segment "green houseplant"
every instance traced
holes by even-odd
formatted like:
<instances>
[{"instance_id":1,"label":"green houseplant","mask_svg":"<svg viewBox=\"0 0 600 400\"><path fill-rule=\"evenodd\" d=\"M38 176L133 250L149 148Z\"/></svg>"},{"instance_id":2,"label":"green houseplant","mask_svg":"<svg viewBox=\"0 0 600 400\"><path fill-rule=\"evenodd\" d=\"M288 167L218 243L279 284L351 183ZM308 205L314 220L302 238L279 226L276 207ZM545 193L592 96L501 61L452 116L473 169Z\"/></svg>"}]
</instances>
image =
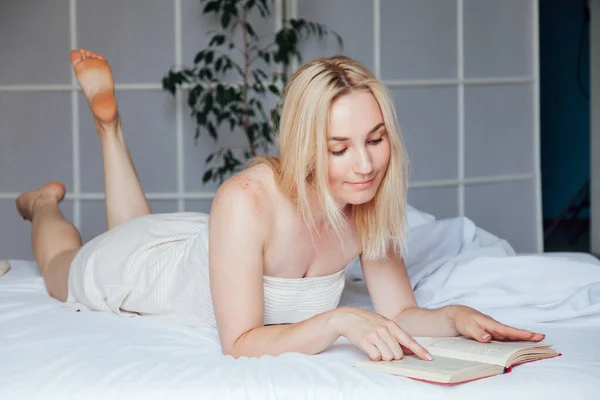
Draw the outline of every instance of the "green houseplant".
<instances>
[{"instance_id":1,"label":"green houseplant","mask_svg":"<svg viewBox=\"0 0 600 400\"><path fill-rule=\"evenodd\" d=\"M195 139L204 131L217 141L220 133L227 131L245 135L248 145L242 154L237 154L229 148L220 148L206 158L207 167L203 176L203 182L214 181L222 182L230 174L240 170L248 159L261 153L267 153L273 141L279 119L279 109L282 89L287 81L289 68L294 61L302 62L299 46L302 41L312 38L322 39L330 34L336 37L339 49L343 46L341 37L321 24L301 19L286 18L284 6L281 29L268 35L258 35L249 18L254 14L266 19L271 13L274 6L274 0L200 0L204 14L210 14L219 20L219 30L210 33L208 46L196 53L193 67L171 68L162 80L162 87L174 95L179 89L187 92L187 104L196 123ZM275 104L269 111L265 105L270 96Z\"/></svg>"}]
</instances>

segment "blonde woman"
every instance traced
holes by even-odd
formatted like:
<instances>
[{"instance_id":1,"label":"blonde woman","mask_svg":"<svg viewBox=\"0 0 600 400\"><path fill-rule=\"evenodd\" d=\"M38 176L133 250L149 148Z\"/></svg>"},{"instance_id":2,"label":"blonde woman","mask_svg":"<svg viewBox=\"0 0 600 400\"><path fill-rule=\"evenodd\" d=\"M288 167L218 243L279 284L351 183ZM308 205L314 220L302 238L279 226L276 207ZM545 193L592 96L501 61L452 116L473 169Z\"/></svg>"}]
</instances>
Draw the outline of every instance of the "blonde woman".
<instances>
[{"instance_id":1,"label":"blonde woman","mask_svg":"<svg viewBox=\"0 0 600 400\"><path fill-rule=\"evenodd\" d=\"M22 218L32 221L32 246L49 294L60 301L77 301L94 310L107 310L123 315L143 315L166 318L187 325L217 327L224 355L243 356L277 355L286 352L319 353L343 336L374 360L392 360L411 352L426 360L432 357L411 336L452 336L461 334L481 342L497 339L542 340L543 335L506 326L466 306L450 306L438 309L422 309L417 306L401 255L405 218L406 190L406 156L392 105L385 89L364 66L344 56L311 61L297 71L286 88L279 135L280 157L255 159L248 168L224 182L215 195L210 216L199 213L152 214L143 192L123 138L110 66L102 56L83 49L71 51L73 68L95 118L103 154L108 231L82 246L79 231L60 213L58 205L65 195L65 187L56 181L18 196L17 207ZM343 267L360 255L364 275L376 313L359 308L337 307L344 285Z\"/></svg>"}]
</instances>

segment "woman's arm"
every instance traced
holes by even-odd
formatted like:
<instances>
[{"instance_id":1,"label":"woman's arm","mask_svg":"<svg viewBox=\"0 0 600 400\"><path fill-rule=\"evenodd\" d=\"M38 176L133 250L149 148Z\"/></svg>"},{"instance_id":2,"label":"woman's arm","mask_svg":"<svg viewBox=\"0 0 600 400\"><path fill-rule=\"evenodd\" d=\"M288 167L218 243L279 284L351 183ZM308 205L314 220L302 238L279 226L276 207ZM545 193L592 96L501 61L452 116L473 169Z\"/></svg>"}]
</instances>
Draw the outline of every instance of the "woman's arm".
<instances>
[{"instance_id":1,"label":"woman's arm","mask_svg":"<svg viewBox=\"0 0 600 400\"><path fill-rule=\"evenodd\" d=\"M461 306L448 306L437 309L426 309L418 307L402 257L390 252L386 260L376 261L361 260L366 283L374 306L376 311L393 320L404 330L412 336L426 336L433 337L462 335L483 342L493 339L509 339L539 341L543 339L544 335L518 329L502 324L487 316L469 307Z\"/></svg>"},{"instance_id":2,"label":"woman's arm","mask_svg":"<svg viewBox=\"0 0 600 400\"><path fill-rule=\"evenodd\" d=\"M248 178L236 176L224 183L216 193L211 211L209 229L209 260L211 293L223 352L237 357L244 356L276 355L288 351L294 351L311 354L320 352L336 340L340 335L330 328L330 314L321 314L299 324L263 327L264 294L263 283L263 250L272 219L267 210L268 199L264 198L261 183Z\"/></svg>"},{"instance_id":3,"label":"woman's arm","mask_svg":"<svg viewBox=\"0 0 600 400\"><path fill-rule=\"evenodd\" d=\"M361 259L362 268L365 279L375 311L397 322L410 336L456 336L457 332L450 320L445 316L446 310L442 309L431 310L419 308L414 295L402 257L390 252L387 260L374 261Z\"/></svg>"},{"instance_id":4,"label":"woman's arm","mask_svg":"<svg viewBox=\"0 0 600 400\"><path fill-rule=\"evenodd\" d=\"M236 358L241 356L254 357L265 355L278 355L288 352L296 352L310 355L319 353L327 348L341 336L332 326L332 318L335 311L319 314L304 321L287 325L260 326L249 330L241 335L224 353L231 355Z\"/></svg>"},{"instance_id":5,"label":"woman's arm","mask_svg":"<svg viewBox=\"0 0 600 400\"><path fill-rule=\"evenodd\" d=\"M366 310L350 308L339 308L290 325L264 326L263 249L271 228L270 202L258 182L237 176L224 183L217 192L212 206L209 228L209 261L211 293L223 353L236 357L247 356L276 355L287 352L298 352L306 354L316 354L325 349L341 336L345 336L354 345L365 352L373 359L387 359L400 358L402 354L400 343L427 360L427 352L413 339L399 328L396 323L379 315Z\"/></svg>"}]
</instances>

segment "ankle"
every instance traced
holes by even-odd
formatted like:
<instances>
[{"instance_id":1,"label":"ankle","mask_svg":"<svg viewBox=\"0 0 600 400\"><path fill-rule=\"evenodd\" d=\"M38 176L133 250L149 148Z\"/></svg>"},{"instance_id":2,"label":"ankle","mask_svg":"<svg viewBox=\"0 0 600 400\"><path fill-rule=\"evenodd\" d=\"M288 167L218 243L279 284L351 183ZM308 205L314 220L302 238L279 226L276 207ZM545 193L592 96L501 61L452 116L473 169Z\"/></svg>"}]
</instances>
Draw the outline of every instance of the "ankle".
<instances>
[{"instance_id":1,"label":"ankle","mask_svg":"<svg viewBox=\"0 0 600 400\"><path fill-rule=\"evenodd\" d=\"M42 193L32 201L31 207L31 211L32 217L42 209L53 208L58 207L59 202L56 197L48 193Z\"/></svg>"},{"instance_id":2,"label":"ankle","mask_svg":"<svg viewBox=\"0 0 600 400\"><path fill-rule=\"evenodd\" d=\"M96 130L101 138L121 138L122 136L121 125L120 120L118 117L112 122L108 123L96 121Z\"/></svg>"}]
</instances>

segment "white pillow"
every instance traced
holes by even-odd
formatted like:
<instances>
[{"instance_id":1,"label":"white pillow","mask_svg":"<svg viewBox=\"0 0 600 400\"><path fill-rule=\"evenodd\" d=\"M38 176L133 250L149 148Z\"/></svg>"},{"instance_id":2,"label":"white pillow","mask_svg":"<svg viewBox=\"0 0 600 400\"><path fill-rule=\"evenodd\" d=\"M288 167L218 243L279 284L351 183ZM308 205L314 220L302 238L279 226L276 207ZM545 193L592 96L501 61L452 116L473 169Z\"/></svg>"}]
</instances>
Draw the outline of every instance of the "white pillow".
<instances>
[{"instance_id":1,"label":"white pillow","mask_svg":"<svg viewBox=\"0 0 600 400\"><path fill-rule=\"evenodd\" d=\"M434 215L423 212L415 208L408 204L407 205L407 220L409 229L426 223L432 222L436 220Z\"/></svg>"},{"instance_id":2,"label":"white pillow","mask_svg":"<svg viewBox=\"0 0 600 400\"><path fill-rule=\"evenodd\" d=\"M436 220L434 215L423 212L407 204L407 210L406 208L407 218L407 231L418 226L428 223L433 222ZM346 268L346 274L351 279L357 282L362 280L363 276L359 258L357 257L348 264Z\"/></svg>"}]
</instances>

